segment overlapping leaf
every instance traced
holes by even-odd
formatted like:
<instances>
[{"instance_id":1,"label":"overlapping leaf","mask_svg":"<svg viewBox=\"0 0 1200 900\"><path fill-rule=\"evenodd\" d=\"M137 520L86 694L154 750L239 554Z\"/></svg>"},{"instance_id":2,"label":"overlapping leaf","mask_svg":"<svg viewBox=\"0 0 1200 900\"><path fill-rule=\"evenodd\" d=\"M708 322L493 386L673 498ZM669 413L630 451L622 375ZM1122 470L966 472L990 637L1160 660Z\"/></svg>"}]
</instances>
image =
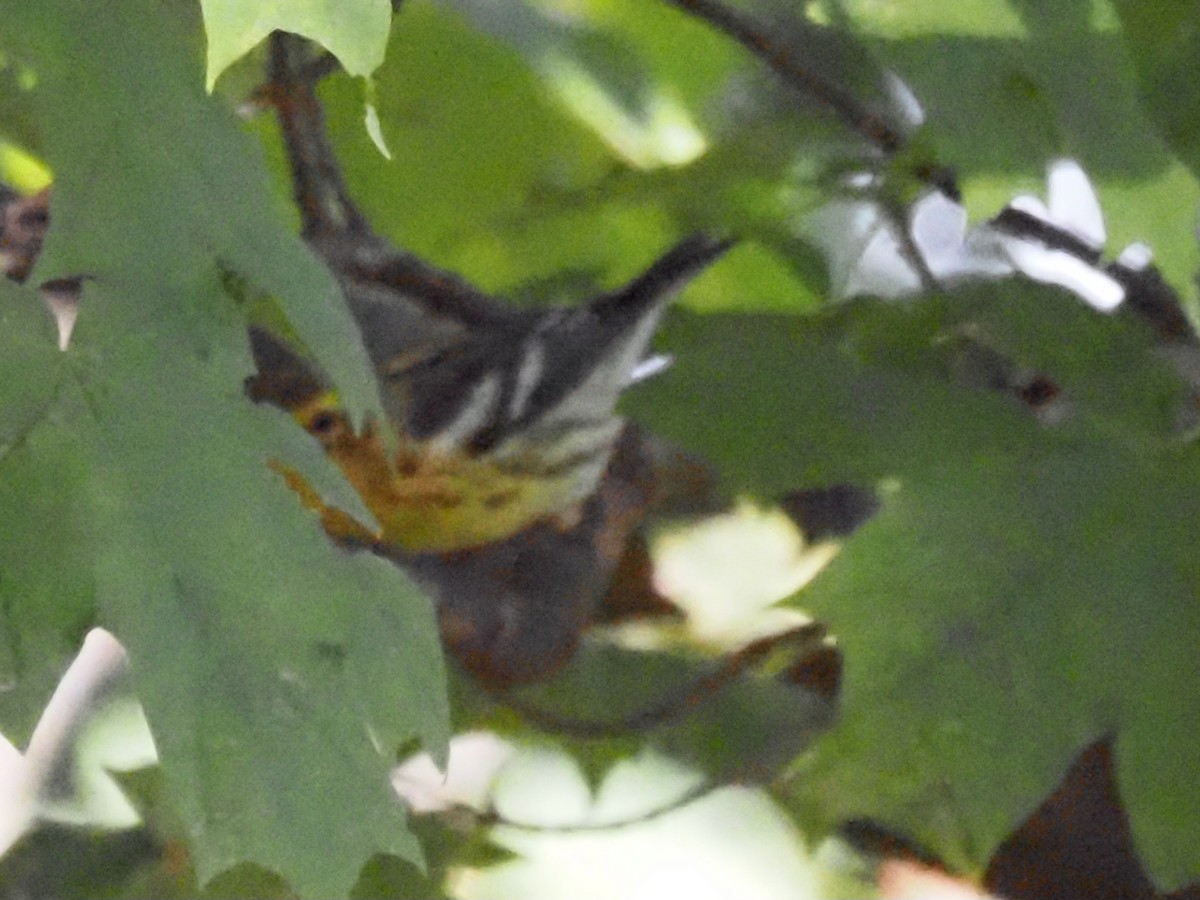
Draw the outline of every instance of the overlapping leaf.
<instances>
[{"instance_id":1,"label":"overlapping leaf","mask_svg":"<svg viewBox=\"0 0 1200 900\"><path fill-rule=\"evenodd\" d=\"M819 324L750 317L695 320L677 327L679 367L639 398L639 407L675 436L717 458L741 484L772 492L796 483L867 482L884 490L884 511L849 542L841 558L798 599L838 631L847 660L843 720L800 770L795 791L825 818L873 815L914 834L960 865L977 866L1054 784L1079 748L1103 733L1116 732L1120 779L1136 837L1156 875L1173 884L1195 876L1196 824L1183 799L1197 794L1199 720L1167 686L1192 683L1200 671L1188 647L1200 624L1196 611L1200 455L1170 433L1180 386L1148 350L1148 338L1126 322L1094 316L1064 294L1009 286L903 309L867 303ZM950 339L966 323L1063 385L1069 413L1062 425L1046 428L1012 396L957 384Z\"/></svg>"},{"instance_id":2,"label":"overlapping leaf","mask_svg":"<svg viewBox=\"0 0 1200 900\"><path fill-rule=\"evenodd\" d=\"M382 63L390 23L391 5L387 0L306 0L284 3L277 0L255 0L249 3L238 0L202 0L208 47L207 83L210 90L224 70L249 51L276 29L292 32L310 38L323 46L336 56L347 71L356 76L368 76Z\"/></svg>"},{"instance_id":3,"label":"overlapping leaf","mask_svg":"<svg viewBox=\"0 0 1200 900\"><path fill-rule=\"evenodd\" d=\"M0 591L5 599L0 609L0 680L6 687L0 694L0 717L6 737L22 745L28 738L67 661L75 653L92 616L91 576L87 569L90 545L80 494L84 476L82 441L65 423L67 407L79 397L64 390L65 358L56 350L53 323L36 293L0 282L0 318L6 349L0 357L0 407L3 411L0 444L0 505L6 525L0 545Z\"/></svg>"},{"instance_id":4,"label":"overlapping leaf","mask_svg":"<svg viewBox=\"0 0 1200 900\"><path fill-rule=\"evenodd\" d=\"M371 855L384 851L419 860L386 769L397 745L415 736L434 748L445 738L446 702L436 630L427 601L392 566L336 552L265 463L307 445L303 434L242 397L242 380L250 370L243 312L223 290L224 275L230 271L278 297L361 411L375 390L353 327L328 276L284 226L268 198L262 162L225 112L203 96L194 32L179 17L181 9L133 1L102 9L73 2L4 8L4 38L39 74L35 96L44 120L45 151L56 172L54 224L37 277L81 273L86 276L80 324L67 358L73 372L62 396L81 398L47 404L12 457L22 468L6 480L6 555L22 547L21 523L40 523L27 513L87 501L88 516L25 537L51 552L30 557L28 578L4 580L6 626L19 640L31 624L16 590L42 579L68 588L48 609L89 609L94 583L95 611L84 614L109 627L129 648L139 699L146 705L169 791L186 827L202 879L247 859L279 871L303 895L330 896L347 891ZM32 367L28 377L14 378L15 411L40 389ZM50 474L57 467L72 492L65 496ZM5 332L22 347L34 338Z\"/></svg>"}]
</instances>

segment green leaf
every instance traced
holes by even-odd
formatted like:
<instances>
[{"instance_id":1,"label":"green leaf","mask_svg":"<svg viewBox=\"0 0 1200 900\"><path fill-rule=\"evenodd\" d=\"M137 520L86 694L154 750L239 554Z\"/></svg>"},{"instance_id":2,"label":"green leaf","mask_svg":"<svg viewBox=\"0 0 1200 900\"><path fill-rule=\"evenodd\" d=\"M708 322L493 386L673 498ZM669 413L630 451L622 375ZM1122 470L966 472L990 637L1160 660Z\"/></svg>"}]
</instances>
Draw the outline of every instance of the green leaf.
<instances>
[{"instance_id":1,"label":"green leaf","mask_svg":"<svg viewBox=\"0 0 1200 900\"><path fill-rule=\"evenodd\" d=\"M64 385L67 375L66 357L56 347L55 329L45 305L37 293L0 280L0 330L4 339L4 352L0 356L0 518L9 525L0 544L0 696L0 730L15 744L27 741L67 662L74 654L93 617L89 538L78 495L85 476L78 439L64 423L64 408L78 398Z\"/></svg>"},{"instance_id":2,"label":"green leaf","mask_svg":"<svg viewBox=\"0 0 1200 900\"><path fill-rule=\"evenodd\" d=\"M979 452L974 459L943 460L941 482L905 485L803 600L835 623L848 658L843 724L818 749L797 783L802 796L821 798L823 815L878 817L935 846L960 866L982 866L996 845L1048 794L1082 745L1108 732L1117 734L1119 780L1139 848L1156 877L1173 886L1195 878L1195 823L1180 798L1196 795L1200 718L1178 704L1167 686L1191 681L1200 671L1183 638L1200 626L1193 602L1197 571L1189 550L1197 539L1193 511L1200 498L1197 459L1145 460L1113 448L1076 447L1040 454L1025 446Z\"/></svg>"},{"instance_id":3,"label":"green leaf","mask_svg":"<svg viewBox=\"0 0 1200 900\"><path fill-rule=\"evenodd\" d=\"M10 896L53 897L69 900L128 900L151 896L171 900L194 897L196 892L186 889L163 871L165 867L153 865L158 849L148 835L139 830L94 833L61 825L49 825L29 834L0 860L0 889Z\"/></svg>"},{"instance_id":4,"label":"green leaf","mask_svg":"<svg viewBox=\"0 0 1200 900\"><path fill-rule=\"evenodd\" d=\"M0 328L6 339L5 353L0 358L0 437L0 459L22 441L29 431L45 414L58 388L63 369L63 355L57 351L55 329L49 310L36 292L18 287L7 281L0 281Z\"/></svg>"},{"instance_id":5,"label":"green leaf","mask_svg":"<svg viewBox=\"0 0 1200 900\"><path fill-rule=\"evenodd\" d=\"M277 0L201 0L208 41L206 86L209 92L225 70L275 30L282 30L302 35L322 45L337 57L346 71L355 76L369 76L383 61L392 11L389 0L308 0L284 3Z\"/></svg>"},{"instance_id":6,"label":"green leaf","mask_svg":"<svg viewBox=\"0 0 1200 900\"><path fill-rule=\"evenodd\" d=\"M1172 148L1195 174L1200 174L1200 142L1194 124L1200 112L1200 93L1197 89L1194 64L1200 45L1200 4L1193 2L1156 6L1120 0L1111 0L1123 29L1123 38L1133 59L1147 113Z\"/></svg>"},{"instance_id":7,"label":"green leaf","mask_svg":"<svg viewBox=\"0 0 1200 900\"><path fill-rule=\"evenodd\" d=\"M385 191L368 182L355 194L374 206L371 217L408 247L436 254L491 287L528 294L537 287L541 300L577 301L580 291L545 296L567 269L588 290L598 290L644 261L648 246L667 245L685 231L709 228L762 242L740 253L756 253L767 272L748 267L722 282L706 279L689 293L689 302L720 309L750 281L782 310L806 301L800 279L819 284L818 265L796 240L790 218L817 199L812 177L833 154L846 152L825 112L800 109L758 62L722 34L665 3L626 7L583 4L566 16L554 10L476 0L444 0L494 42L490 45L452 18L444 22L418 5L405 10L395 34L403 44L391 52L383 79L406 104L398 105L385 121L406 122L399 139L413 142ZM456 204L421 204L432 177L473 190L467 210ZM494 125L491 118L498 99L523 122L519 134ZM439 71L445 54L425 59L428 49L461 45L454 74ZM447 116L477 101L470 85L486 81L492 108ZM823 57L851 57L855 53L820 45ZM350 165L351 177L372 170L367 159ZM418 228L418 221L448 215L450 221ZM526 71L512 78L514 56ZM389 79L393 62L406 70ZM327 94L337 107L345 94ZM425 99L426 90L435 93L441 104ZM512 197L524 204L514 215ZM465 216L479 223L467 230ZM415 162L422 171L405 172Z\"/></svg>"},{"instance_id":8,"label":"green leaf","mask_svg":"<svg viewBox=\"0 0 1200 900\"><path fill-rule=\"evenodd\" d=\"M129 0L102 14L86 3L63 0L31 10L18 2L0 29L0 43L36 70L46 158L55 170L54 223L33 281L80 274L96 275L120 263L123 275L144 284L159 280L168 290L196 264L183 248L203 248L226 268L264 292L277 296L300 338L315 351L356 417L378 409L377 388L357 331L331 275L283 224L291 218L272 196L260 152L221 104L204 96L198 84L195 57L198 24L186 15L190 9ZM114 242L110 229L126 221L139 226ZM84 335L90 327L86 311L78 325ZM91 28L95 41L82 34Z\"/></svg>"},{"instance_id":9,"label":"green leaf","mask_svg":"<svg viewBox=\"0 0 1200 900\"><path fill-rule=\"evenodd\" d=\"M19 47L39 75L35 98L44 117L47 155L56 170L54 221L38 275L86 274L79 326L68 355L82 401L51 404L25 443L30 476L11 481L16 504L68 506L83 522L84 540L55 549L54 570L43 553L33 555L27 580L68 581L74 590L51 609L73 610L94 576L97 619L123 641L157 746L171 803L186 826L201 881L244 860L276 870L301 896L345 895L365 861L379 852L421 859L387 775L396 747L415 736L435 751L445 744L448 712L436 627L428 601L391 565L335 550L266 463L307 438L283 416L248 404L241 387L250 366L243 311L221 288L228 270L281 297L301 334L327 362L373 386L358 340L330 277L286 229L282 212L269 202L261 160L226 112L200 91L194 43L175 9L147 0L104 8L66 0L52 5L6 7L1 19L25 39ZM3 585L6 628L22 637L37 632L6 573ZM69 477L49 488L32 480L61 460ZM338 336L346 338L339 353L321 353ZM6 555L23 544L4 541Z\"/></svg>"},{"instance_id":10,"label":"green leaf","mask_svg":"<svg viewBox=\"0 0 1200 900\"><path fill-rule=\"evenodd\" d=\"M352 900L389 900L393 898L427 898L431 900L442 900L449 897L441 888L439 883L425 875L410 864L391 856L380 855L370 860L364 868L351 894ZM426 827L422 836L422 845L427 848L440 838L442 844L447 843L446 835L440 833L436 838L429 834L430 829ZM460 842L464 839L460 835L448 832ZM440 871L436 874L444 876L446 871Z\"/></svg>"},{"instance_id":11,"label":"green leaf","mask_svg":"<svg viewBox=\"0 0 1200 900\"><path fill-rule=\"evenodd\" d=\"M635 755L644 740L705 773L711 783L768 783L833 720L832 705L808 691L756 672L752 669L723 679L712 679L722 661L627 650L612 646L585 644L567 669L547 684L526 688L518 694L520 712L543 718L548 730L573 753L590 787L598 787L615 763Z\"/></svg>"},{"instance_id":12,"label":"green leaf","mask_svg":"<svg viewBox=\"0 0 1200 900\"><path fill-rule=\"evenodd\" d=\"M369 557L347 557L329 546L313 520L297 516L297 500L265 466L274 413L250 408L236 394L238 364L244 362L238 324L201 333L194 324L188 330L164 328L123 349L121 363L95 384L98 428L93 480L103 538L97 588L101 615L130 651L137 692L146 709L174 803L189 828L202 881L245 859L279 871L301 895L324 896L345 893L365 859L377 852L420 858L386 776L394 749L415 733L434 747L444 738L445 705L435 626L427 602L393 567ZM215 443L180 439L192 432L221 436ZM213 305L217 299L196 291L192 300ZM97 290L94 303L117 302Z\"/></svg>"},{"instance_id":13,"label":"green leaf","mask_svg":"<svg viewBox=\"0 0 1200 900\"><path fill-rule=\"evenodd\" d=\"M678 319L670 336L679 361L669 374L638 393L634 407L674 437L718 460L739 486L765 491L849 481L880 486L885 499L882 513L853 538L829 569L797 601L829 621L847 658L842 721L806 761L794 790L808 810L828 822L851 816L877 817L919 838L958 866L981 867L1000 840L1052 789L1081 746L1107 732L1117 734L1118 775L1136 839L1151 871L1168 886L1195 877L1198 829L1183 800L1200 792L1200 720L1169 686L1192 683L1200 674L1189 636L1197 633L1200 455L1170 433L1181 385L1150 352L1150 338L1127 320L1097 316L1064 293L1009 284L906 306L859 304L820 322L749 316ZM953 337L976 334L1017 363L1043 373L1061 387L1066 417L1057 426L1045 427L1015 397L971 387L953 356Z\"/></svg>"}]
</instances>

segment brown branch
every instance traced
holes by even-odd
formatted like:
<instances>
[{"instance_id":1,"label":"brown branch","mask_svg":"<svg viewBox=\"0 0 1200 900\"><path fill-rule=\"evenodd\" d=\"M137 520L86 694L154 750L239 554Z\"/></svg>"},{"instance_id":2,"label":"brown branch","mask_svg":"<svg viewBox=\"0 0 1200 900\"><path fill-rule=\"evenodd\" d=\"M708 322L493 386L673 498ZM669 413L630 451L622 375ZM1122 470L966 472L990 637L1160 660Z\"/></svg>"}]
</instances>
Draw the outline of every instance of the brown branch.
<instances>
[{"instance_id":1,"label":"brown branch","mask_svg":"<svg viewBox=\"0 0 1200 900\"><path fill-rule=\"evenodd\" d=\"M791 644L799 648L816 647L825 635L824 627L815 621L780 634L757 640L721 660L714 668L669 694L666 698L649 706L611 720L591 720L577 718L538 708L505 694L498 694L497 699L538 728L588 740L618 738L647 733L687 714L748 670L759 664L780 646Z\"/></svg>"},{"instance_id":2,"label":"brown branch","mask_svg":"<svg viewBox=\"0 0 1200 900\"><path fill-rule=\"evenodd\" d=\"M663 0L684 12L704 21L736 41L773 70L782 80L798 89L832 112L843 124L889 155L895 154L904 144L904 137L879 116L869 111L848 91L813 71L788 48L773 40L760 25L748 17L714 0Z\"/></svg>"},{"instance_id":3,"label":"brown branch","mask_svg":"<svg viewBox=\"0 0 1200 900\"><path fill-rule=\"evenodd\" d=\"M270 39L267 89L270 103L276 110L293 174L295 198L302 217L302 233L307 239L319 234L370 233L370 226L349 195L325 130L323 109L316 95L315 85L329 70L331 57L325 55L313 57L308 41L291 34L276 31Z\"/></svg>"}]
</instances>

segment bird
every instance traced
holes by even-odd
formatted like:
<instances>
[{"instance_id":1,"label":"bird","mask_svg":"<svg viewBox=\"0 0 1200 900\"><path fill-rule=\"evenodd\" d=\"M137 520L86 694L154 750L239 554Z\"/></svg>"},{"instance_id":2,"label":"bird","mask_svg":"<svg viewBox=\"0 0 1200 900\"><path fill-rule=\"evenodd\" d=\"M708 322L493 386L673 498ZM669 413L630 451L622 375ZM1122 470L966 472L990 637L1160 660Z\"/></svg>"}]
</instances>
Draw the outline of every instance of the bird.
<instances>
[{"instance_id":1,"label":"bird","mask_svg":"<svg viewBox=\"0 0 1200 900\"><path fill-rule=\"evenodd\" d=\"M496 690L549 677L570 660L651 502L656 478L645 438L616 414L623 391L664 367L649 348L671 298L734 246L734 238L699 232L679 240L622 287L571 306L531 309L486 293L464 279L396 246L375 231L350 197L328 139L313 82L329 69L329 57L312 57L306 41L278 32L271 40L265 98L278 116L289 161L303 239L336 278L380 386L381 416L365 423L353 423L341 406L336 387L306 350L264 323L251 325L250 345L256 369L245 385L251 399L285 410L314 437L340 468L376 521L368 526L330 505L294 470L273 462L306 507L319 513L327 535L344 550L367 550L395 564L419 584L434 602L445 647L482 684Z\"/></svg>"},{"instance_id":2,"label":"bird","mask_svg":"<svg viewBox=\"0 0 1200 900\"><path fill-rule=\"evenodd\" d=\"M380 422L356 429L339 406L336 392L316 366L262 327L253 328L250 341L260 374L250 382L250 396L288 409L341 469L380 525L377 540L409 552L448 552L500 541L539 521L556 520L569 527L581 503L597 488L624 423L615 411L620 394L638 379L662 315L673 294L727 250L730 241L702 233L684 238L623 287L577 306L531 311L489 300L486 317L447 285L460 283L448 276L440 278L440 314L415 321L413 298L348 289L346 296L380 383L383 412L393 435L380 435Z\"/></svg>"}]
</instances>

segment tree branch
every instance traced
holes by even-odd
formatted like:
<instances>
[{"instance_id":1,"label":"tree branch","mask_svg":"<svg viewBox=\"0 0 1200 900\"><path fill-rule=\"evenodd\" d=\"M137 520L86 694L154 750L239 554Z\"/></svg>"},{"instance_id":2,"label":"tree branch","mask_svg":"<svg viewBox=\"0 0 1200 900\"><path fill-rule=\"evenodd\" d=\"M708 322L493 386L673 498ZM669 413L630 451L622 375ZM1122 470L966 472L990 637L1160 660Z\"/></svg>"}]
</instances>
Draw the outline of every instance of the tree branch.
<instances>
[{"instance_id":1,"label":"tree branch","mask_svg":"<svg viewBox=\"0 0 1200 900\"><path fill-rule=\"evenodd\" d=\"M758 22L714 0L663 0L669 4L692 16L704 21L734 40L767 65L785 82L801 91L829 110L847 127L890 156L894 154L905 144L903 135L877 115L866 109L849 91L816 73L794 54L790 48L774 40Z\"/></svg>"}]
</instances>

